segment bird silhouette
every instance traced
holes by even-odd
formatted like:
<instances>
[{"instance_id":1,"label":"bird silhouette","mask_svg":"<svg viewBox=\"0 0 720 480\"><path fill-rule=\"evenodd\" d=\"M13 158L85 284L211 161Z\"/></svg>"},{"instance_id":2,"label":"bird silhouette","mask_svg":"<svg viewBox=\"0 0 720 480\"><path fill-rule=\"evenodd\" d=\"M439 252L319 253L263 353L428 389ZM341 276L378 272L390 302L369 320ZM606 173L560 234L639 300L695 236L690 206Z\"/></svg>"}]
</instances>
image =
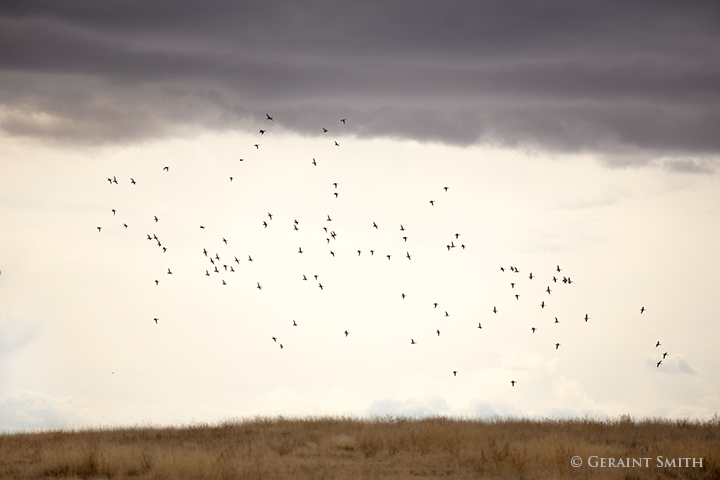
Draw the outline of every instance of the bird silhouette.
<instances>
[{"instance_id":1,"label":"bird silhouette","mask_svg":"<svg viewBox=\"0 0 720 480\"><path fill-rule=\"evenodd\" d=\"M640 310L641 315L645 310L645 308L643 305Z\"/></svg>"},{"instance_id":2,"label":"bird silhouette","mask_svg":"<svg viewBox=\"0 0 720 480\"><path fill-rule=\"evenodd\" d=\"M665 359L668 354L668 352L664 352L663 355L663 359Z\"/></svg>"},{"instance_id":3,"label":"bird silhouette","mask_svg":"<svg viewBox=\"0 0 720 480\"><path fill-rule=\"evenodd\" d=\"M413 344L413 345L417 343L413 340L415 339L411 339L411 344Z\"/></svg>"},{"instance_id":4,"label":"bird silhouette","mask_svg":"<svg viewBox=\"0 0 720 480\"><path fill-rule=\"evenodd\" d=\"M293 320L293 326L297 326L297 324L295 320Z\"/></svg>"},{"instance_id":5,"label":"bird silhouette","mask_svg":"<svg viewBox=\"0 0 720 480\"><path fill-rule=\"evenodd\" d=\"M338 142L336 141L334 142L335 146L339 147L340 146Z\"/></svg>"},{"instance_id":6,"label":"bird silhouette","mask_svg":"<svg viewBox=\"0 0 720 480\"><path fill-rule=\"evenodd\" d=\"M315 158L313 158L312 163L312 165L317 166L317 162L316 162Z\"/></svg>"},{"instance_id":7,"label":"bird silhouette","mask_svg":"<svg viewBox=\"0 0 720 480\"><path fill-rule=\"evenodd\" d=\"M258 283L260 282L257 282L257 286L256 288L260 290L262 290L262 286Z\"/></svg>"},{"instance_id":8,"label":"bird silhouette","mask_svg":"<svg viewBox=\"0 0 720 480\"><path fill-rule=\"evenodd\" d=\"M172 274L172 272L170 268L168 268L168 270L167 274Z\"/></svg>"},{"instance_id":9,"label":"bird silhouette","mask_svg":"<svg viewBox=\"0 0 720 480\"><path fill-rule=\"evenodd\" d=\"M260 129L259 132L261 135L265 135L264 134L266 131L267 130Z\"/></svg>"},{"instance_id":10,"label":"bird silhouette","mask_svg":"<svg viewBox=\"0 0 720 480\"><path fill-rule=\"evenodd\" d=\"M457 371L453 371L453 375L456 376L458 372Z\"/></svg>"},{"instance_id":11,"label":"bird silhouette","mask_svg":"<svg viewBox=\"0 0 720 480\"><path fill-rule=\"evenodd\" d=\"M659 367L662 362L662 360L661 360L659 361L658 361L656 366L659 368Z\"/></svg>"},{"instance_id":12,"label":"bird silhouette","mask_svg":"<svg viewBox=\"0 0 720 480\"><path fill-rule=\"evenodd\" d=\"M274 121L274 118L267 113L266 114L267 120Z\"/></svg>"},{"instance_id":13,"label":"bird silhouette","mask_svg":"<svg viewBox=\"0 0 720 480\"><path fill-rule=\"evenodd\" d=\"M349 333L346 329L344 332L345 337L346 337L350 334Z\"/></svg>"},{"instance_id":14,"label":"bird silhouette","mask_svg":"<svg viewBox=\"0 0 720 480\"><path fill-rule=\"evenodd\" d=\"M493 313L497 314L498 311L496 307L494 305L492 312L493 310Z\"/></svg>"},{"instance_id":15,"label":"bird silhouette","mask_svg":"<svg viewBox=\"0 0 720 480\"><path fill-rule=\"evenodd\" d=\"M657 341L656 346L655 344L655 348L656 348L661 345L660 341Z\"/></svg>"},{"instance_id":16,"label":"bird silhouette","mask_svg":"<svg viewBox=\"0 0 720 480\"><path fill-rule=\"evenodd\" d=\"M430 206L434 206L434 200L430 200L429 203L432 205Z\"/></svg>"},{"instance_id":17,"label":"bird silhouette","mask_svg":"<svg viewBox=\"0 0 720 480\"><path fill-rule=\"evenodd\" d=\"M160 319L157 318L155 318L153 319L156 324L158 324L158 320Z\"/></svg>"},{"instance_id":18,"label":"bird silhouette","mask_svg":"<svg viewBox=\"0 0 720 480\"><path fill-rule=\"evenodd\" d=\"M406 252L406 258L409 260L413 259L411 258L412 256L408 253L410 252Z\"/></svg>"},{"instance_id":19,"label":"bird silhouette","mask_svg":"<svg viewBox=\"0 0 720 480\"><path fill-rule=\"evenodd\" d=\"M302 254L303 252L301 247L300 246L298 253Z\"/></svg>"},{"instance_id":20,"label":"bird silhouette","mask_svg":"<svg viewBox=\"0 0 720 480\"><path fill-rule=\"evenodd\" d=\"M482 328L481 325L480 321L478 324L478 327L476 328L481 329Z\"/></svg>"},{"instance_id":21,"label":"bird silhouette","mask_svg":"<svg viewBox=\"0 0 720 480\"><path fill-rule=\"evenodd\" d=\"M518 383L514 380L511 380L511 386L514 387L515 385L515 383Z\"/></svg>"},{"instance_id":22,"label":"bird silhouette","mask_svg":"<svg viewBox=\"0 0 720 480\"><path fill-rule=\"evenodd\" d=\"M135 185L136 183L136 182L131 176L130 180L131 184Z\"/></svg>"},{"instance_id":23,"label":"bird silhouette","mask_svg":"<svg viewBox=\"0 0 720 480\"><path fill-rule=\"evenodd\" d=\"M544 308L545 304L544 301L542 301L541 306L541 308Z\"/></svg>"},{"instance_id":24,"label":"bird silhouette","mask_svg":"<svg viewBox=\"0 0 720 480\"><path fill-rule=\"evenodd\" d=\"M589 319L589 317L587 313L584 318L584 319L586 323Z\"/></svg>"},{"instance_id":25,"label":"bird silhouette","mask_svg":"<svg viewBox=\"0 0 720 480\"><path fill-rule=\"evenodd\" d=\"M560 343L556 343L555 346L556 346L556 350L560 348L558 347L562 345Z\"/></svg>"},{"instance_id":26,"label":"bird silhouette","mask_svg":"<svg viewBox=\"0 0 720 480\"><path fill-rule=\"evenodd\" d=\"M531 329L533 334L534 332L535 334L536 329L537 328L533 327Z\"/></svg>"},{"instance_id":27,"label":"bird silhouette","mask_svg":"<svg viewBox=\"0 0 720 480\"><path fill-rule=\"evenodd\" d=\"M168 171L169 173L169 166L165 166L163 169L164 171Z\"/></svg>"},{"instance_id":28,"label":"bird silhouette","mask_svg":"<svg viewBox=\"0 0 720 480\"><path fill-rule=\"evenodd\" d=\"M440 329L436 329L437 336L439 337L441 333L439 330Z\"/></svg>"},{"instance_id":29,"label":"bird silhouette","mask_svg":"<svg viewBox=\"0 0 720 480\"><path fill-rule=\"evenodd\" d=\"M401 298L404 299L406 298L406 295L403 293L401 293Z\"/></svg>"}]
</instances>

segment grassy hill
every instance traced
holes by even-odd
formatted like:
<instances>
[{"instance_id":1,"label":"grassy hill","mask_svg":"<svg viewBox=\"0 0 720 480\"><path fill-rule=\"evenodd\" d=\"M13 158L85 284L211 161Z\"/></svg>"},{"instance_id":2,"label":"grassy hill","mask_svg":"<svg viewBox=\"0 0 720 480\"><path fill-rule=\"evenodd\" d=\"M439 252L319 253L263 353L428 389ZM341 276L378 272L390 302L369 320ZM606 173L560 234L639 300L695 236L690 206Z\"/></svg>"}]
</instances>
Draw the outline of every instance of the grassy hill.
<instances>
[{"instance_id":1,"label":"grassy hill","mask_svg":"<svg viewBox=\"0 0 720 480\"><path fill-rule=\"evenodd\" d=\"M610 479L720 479L720 420L716 417L709 422L654 420L633 420L627 417L612 421L582 420L474 420L437 417L422 419L391 418L377 419L325 418L287 419L280 417L225 422L215 425L194 425L182 427L138 427L122 429L64 430L0 435L0 477L11 479L58 478L211 479L399 479L422 478L465 479L568 479L587 478ZM583 464L577 468L570 464L573 456L579 456Z\"/></svg>"}]
</instances>

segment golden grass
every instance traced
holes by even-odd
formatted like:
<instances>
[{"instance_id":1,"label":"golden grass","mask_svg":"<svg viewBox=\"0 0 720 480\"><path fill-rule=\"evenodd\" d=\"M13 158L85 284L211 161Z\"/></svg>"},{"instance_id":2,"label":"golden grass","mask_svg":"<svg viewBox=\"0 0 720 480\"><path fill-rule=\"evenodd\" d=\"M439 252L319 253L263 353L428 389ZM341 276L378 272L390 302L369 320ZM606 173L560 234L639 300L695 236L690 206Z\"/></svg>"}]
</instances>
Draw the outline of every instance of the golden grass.
<instances>
[{"instance_id":1,"label":"golden grass","mask_svg":"<svg viewBox=\"0 0 720 480\"><path fill-rule=\"evenodd\" d=\"M147 427L70 431L65 430L0 435L0 477L11 479L60 478L67 479L123 478L144 479L407 479L416 477L454 479L573 479L580 478L625 479L720 479L720 421L716 418L707 422L655 420L634 421L626 416L616 421L578 420L472 420L437 417L415 420L403 418L368 419L330 418L287 419L280 417L227 422L216 425L195 425L184 427ZM647 467L594 468L587 465L587 458L593 455L608 458L650 458ZM657 456L674 459L689 458L702 459L702 467L657 466ZM571 467L570 460L575 454L584 460L580 468Z\"/></svg>"}]
</instances>

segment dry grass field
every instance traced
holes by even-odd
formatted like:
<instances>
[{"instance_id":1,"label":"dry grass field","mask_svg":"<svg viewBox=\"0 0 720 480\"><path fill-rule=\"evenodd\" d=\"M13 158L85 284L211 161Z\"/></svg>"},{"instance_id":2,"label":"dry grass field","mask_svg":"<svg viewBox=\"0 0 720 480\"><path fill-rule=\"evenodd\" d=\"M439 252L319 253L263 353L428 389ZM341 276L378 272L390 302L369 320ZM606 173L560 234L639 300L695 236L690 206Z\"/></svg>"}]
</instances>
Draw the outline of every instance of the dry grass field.
<instances>
[{"instance_id":1,"label":"dry grass field","mask_svg":"<svg viewBox=\"0 0 720 480\"><path fill-rule=\"evenodd\" d=\"M184 427L140 427L123 429L65 430L0 435L0 477L10 479L58 478L211 479L391 479L426 478L461 479L568 479L587 478L610 479L720 479L720 419L705 422L652 420L635 421L627 417L612 421L582 420L469 420L438 417L422 419L391 418L368 420L333 418L286 419L280 417L227 422L215 425L195 425ZM582 466L572 467L572 456L581 457Z\"/></svg>"}]
</instances>

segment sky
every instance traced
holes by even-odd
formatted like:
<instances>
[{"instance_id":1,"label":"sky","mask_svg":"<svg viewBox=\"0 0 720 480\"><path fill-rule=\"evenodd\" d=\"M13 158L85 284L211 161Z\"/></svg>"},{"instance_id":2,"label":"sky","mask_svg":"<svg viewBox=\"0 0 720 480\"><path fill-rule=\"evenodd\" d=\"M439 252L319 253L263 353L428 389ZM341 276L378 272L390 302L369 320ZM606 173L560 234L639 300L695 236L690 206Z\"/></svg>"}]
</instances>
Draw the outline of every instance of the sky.
<instances>
[{"instance_id":1,"label":"sky","mask_svg":"<svg viewBox=\"0 0 720 480\"><path fill-rule=\"evenodd\" d=\"M720 411L719 323L720 167L720 7L711 2L427 2L212 2L28 1L0 3L0 419L0 431L213 422L264 415L424 416L561 418L621 416L708 419Z\"/></svg>"}]
</instances>

